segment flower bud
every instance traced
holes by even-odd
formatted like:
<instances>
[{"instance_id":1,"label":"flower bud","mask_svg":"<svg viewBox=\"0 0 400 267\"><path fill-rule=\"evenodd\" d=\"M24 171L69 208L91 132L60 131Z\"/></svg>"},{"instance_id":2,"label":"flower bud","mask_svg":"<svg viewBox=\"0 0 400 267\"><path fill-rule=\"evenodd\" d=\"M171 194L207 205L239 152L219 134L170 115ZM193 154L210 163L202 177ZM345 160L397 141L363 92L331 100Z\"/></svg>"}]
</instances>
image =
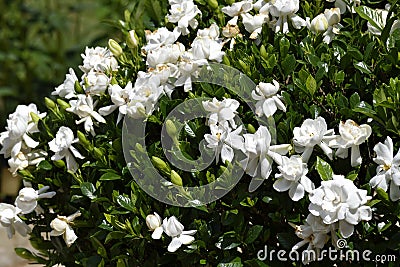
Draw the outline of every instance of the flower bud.
<instances>
[{"instance_id":1,"label":"flower bud","mask_svg":"<svg viewBox=\"0 0 400 267\"><path fill-rule=\"evenodd\" d=\"M35 123L39 123L37 122L41 119L40 118L36 113L32 112L30 112L30 117L31 115L32 121Z\"/></svg>"},{"instance_id":2,"label":"flower bud","mask_svg":"<svg viewBox=\"0 0 400 267\"><path fill-rule=\"evenodd\" d=\"M157 169L166 174L170 174L171 172L171 170L169 166L161 159L157 157L154 156L153 155L151 160L153 164Z\"/></svg>"},{"instance_id":3,"label":"flower bud","mask_svg":"<svg viewBox=\"0 0 400 267\"><path fill-rule=\"evenodd\" d=\"M70 104L61 99L57 99L58 106L59 104L60 106L60 107L64 110L71 107Z\"/></svg>"},{"instance_id":4,"label":"flower bud","mask_svg":"<svg viewBox=\"0 0 400 267\"><path fill-rule=\"evenodd\" d=\"M222 59L223 64L228 65L226 66L230 66L231 65L229 59L225 54Z\"/></svg>"},{"instance_id":5,"label":"flower bud","mask_svg":"<svg viewBox=\"0 0 400 267\"><path fill-rule=\"evenodd\" d=\"M173 237L179 236L183 232L184 226L177 220L175 216L173 216L168 219L166 217L163 222L163 227L165 232L168 236Z\"/></svg>"},{"instance_id":6,"label":"flower bud","mask_svg":"<svg viewBox=\"0 0 400 267\"><path fill-rule=\"evenodd\" d=\"M57 160L53 161L53 164L58 168L64 168L65 166L65 162L62 160Z\"/></svg>"},{"instance_id":7,"label":"flower bud","mask_svg":"<svg viewBox=\"0 0 400 267\"><path fill-rule=\"evenodd\" d=\"M331 26L340 22L341 17L340 13L340 9L338 8L330 8L332 9L327 9L324 11L324 15L326 18L328 22L328 25Z\"/></svg>"},{"instance_id":8,"label":"flower bud","mask_svg":"<svg viewBox=\"0 0 400 267\"><path fill-rule=\"evenodd\" d=\"M126 43L129 48L137 48L139 44L139 39L134 30L132 30L128 32L128 36L126 40Z\"/></svg>"},{"instance_id":9,"label":"flower bud","mask_svg":"<svg viewBox=\"0 0 400 267\"><path fill-rule=\"evenodd\" d=\"M165 122L166 126L166 130L169 136L172 138L176 137L177 133L177 130L175 125L171 120L168 120Z\"/></svg>"},{"instance_id":10,"label":"flower bud","mask_svg":"<svg viewBox=\"0 0 400 267\"><path fill-rule=\"evenodd\" d=\"M218 1L216 0L207 0L208 5L212 8L210 9L214 9L214 10L218 8Z\"/></svg>"},{"instance_id":11,"label":"flower bud","mask_svg":"<svg viewBox=\"0 0 400 267\"><path fill-rule=\"evenodd\" d=\"M162 221L160 216L155 212L154 213L154 214L147 215L146 220L147 227L152 231L154 231L154 230L162 225Z\"/></svg>"},{"instance_id":12,"label":"flower bud","mask_svg":"<svg viewBox=\"0 0 400 267\"><path fill-rule=\"evenodd\" d=\"M79 141L83 146L85 148L88 150L91 150L92 148L92 146L89 140L86 138L85 134L78 130L77 132L77 136Z\"/></svg>"},{"instance_id":13,"label":"flower bud","mask_svg":"<svg viewBox=\"0 0 400 267\"><path fill-rule=\"evenodd\" d=\"M45 104L48 109L54 109L56 106L55 102L49 98L47 97L45 97Z\"/></svg>"},{"instance_id":14,"label":"flower bud","mask_svg":"<svg viewBox=\"0 0 400 267\"><path fill-rule=\"evenodd\" d=\"M113 55L118 58L119 57L123 54L123 51L121 47L115 40L111 39L109 39L108 44L108 46Z\"/></svg>"},{"instance_id":15,"label":"flower bud","mask_svg":"<svg viewBox=\"0 0 400 267\"><path fill-rule=\"evenodd\" d=\"M75 81L74 86L75 92L79 94L83 94L84 92L84 90L79 82L80 81Z\"/></svg>"},{"instance_id":16,"label":"flower bud","mask_svg":"<svg viewBox=\"0 0 400 267\"><path fill-rule=\"evenodd\" d=\"M94 157L98 159L103 157L104 155L103 151L100 149L96 147L93 148Z\"/></svg>"},{"instance_id":17,"label":"flower bud","mask_svg":"<svg viewBox=\"0 0 400 267\"><path fill-rule=\"evenodd\" d=\"M180 186L184 186L183 185L182 179L178 173L173 170L171 172L170 179L171 177L171 182L176 185Z\"/></svg>"},{"instance_id":18,"label":"flower bud","mask_svg":"<svg viewBox=\"0 0 400 267\"><path fill-rule=\"evenodd\" d=\"M260 50L260 54L263 59L267 59L268 58L268 54L264 45L261 45Z\"/></svg>"},{"instance_id":19,"label":"flower bud","mask_svg":"<svg viewBox=\"0 0 400 267\"><path fill-rule=\"evenodd\" d=\"M247 126L247 130L250 134L254 134L256 131L256 130L252 124L248 124Z\"/></svg>"},{"instance_id":20,"label":"flower bud","mask_svg":"<svg viewBox=\"0 0 400 267\"><path fill-rule=\"evenodd\" d=\"M315 33L324 32L326 31L329 25L328 26L328 21L325 16L324 14L320 14L317 16L311 21L310 30Z\"/></svg>"}]
</instances>

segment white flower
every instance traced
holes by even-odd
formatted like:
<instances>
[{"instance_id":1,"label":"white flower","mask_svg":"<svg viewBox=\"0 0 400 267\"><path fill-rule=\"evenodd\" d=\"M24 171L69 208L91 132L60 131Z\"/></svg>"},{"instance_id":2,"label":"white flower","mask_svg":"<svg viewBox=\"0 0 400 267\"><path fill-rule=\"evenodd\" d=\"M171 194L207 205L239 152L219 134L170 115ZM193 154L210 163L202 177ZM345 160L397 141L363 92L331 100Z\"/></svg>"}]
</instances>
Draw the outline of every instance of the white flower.
<instances>
[{"instance_id":1,"label":"white flower","mask_svg":"<svg viewBox=\"0 0 400 267\"><path fill-rule=\"evenodd\" d=\"M344 178L345 176L335 175L333 180L323 181L321 182L321 186L312 191L309 196L310 201L309 210L313 215L321 217L325 224L331 224L339 221L339 229L342 236L346 238L352 235L354 230L354 225L356 225L362 220L367 221L372 218L372 211L370 207L365 205L371 197L367 195L367 191L365 190L358 189L351 180Z\"/></svg>"},{"instance_id":2,"label":"white flower","mask_svg":"<svg viewBox=\"0 0 400 267\"><path fill-rule=\"evenodd\" d=\"M76 120L76 124L84 123L85 131L89 132L93 135L95 135L94 128L94 123L92 118L101 123L106 123L105 119L98 113L94 109L97 103L97 102L93 103L93 96L80 94L77 100L72 100L68 103L72 106L66 110L75 114L79 116L80 120Z\"/></svg>"},{"instance_id":3,"label":"white flower","mask_svg":"<svg viewBox=\"0 0 400 267\"><path fill-rule=\"evenodd\" d=\"M37 127L37 123L34 122L31 116L32 112L40 118L44 118L46 115L46 113L39 113L35 104L31 104L27 106L25 105L18 105L14 113L10 114L7 122L6 131L0 134L0 144L4 147L0 150L0 154L4 154L4 157L16 157L21 150L25 150L29 148L33 148L38 147L39 143L31 138L29 134L34 133L39 131Z\"/></svg>"},{"instance_id":4,"label":"white flower","mask_svg":"<svg viewBox=\"0 0 400 267\"><path fill-rule=\"evenodd\" d=\"M66 74L66 78L64 82L62 84L55 88L55 91L52 92L52 95L57 95L61 97L68 99L75 97L76 97L75 86L75 82L79 81L73 69L71 68L69 68L69 74Z\"/></svg>"},{"instance_id":5,"label":"white flower","mask_svg":"<svg viewBox=\"0 0 400 267\"><path fill-rule=\"evenodd\" d=\"M293 227L295 228L295 234L303 240L299 242L292 247L292 251L297 250L307 244L308 244L306 251L302 253L302 260L305 265L320 258L320 252L329 239L329 233L333 234L332 235L332 240L334 240L336 226L335 224L329 225L325 224L320 217L317 217L311 214L309 214L306 219L305 224L299 226L289 223Z\"/></svg>"},{"instance_id":6,"label":"white flower","mask_svg":"<svg viewBox=\"0 0 400 267\"><path fill-rule=\"evenodd\" d=\"M276 191L283 192L289 190L289 196L293 201L297 201L304 197L304 192L310 193L314 188L314 184L306 175L308 172L307 164L302 162L302 157L295 155L288 158L283 155L281 164L278 168L280 172L279 174L275 174L275 177L278 178L275 182L273 186Z\"/></svg>"},{"instance_id":7,"label":"white flower","mask_svg":"<svg viewBox=\"0 0 400 267\"><path fill-rule=\"evenodd\" d=\"M303 152L302 157L304 162L308 162L313 150L314 146L319 145L326 155L331 159L333 153L331 148L329 148L326 142L331 140L335 138L333 129L327 131L327 125L325 119L321 117L317 117L316 119L306 119L300 127L295 127L293 131L294 136L293 141L295 145L296 152Z\"/></svg>"},{"instance_id":8,"label":"white flower","mask_svg":"<svg viewBox=\"0 0 400 267\"><path fill-rule=\"evenodd\" d=\"M258 35L261 33L263 25L268 22L268 16L267 16L263 14L259 14L252 16L251 14L245 13L247 14L241 14L242 18L243 25L245 26L246 31L250 33L250 39L257 39Z\"/></svg>"},{"instance_id":9,"label":"white flower","mask_svg":"<svg viewBox=\"0 0 400 267\"><path fill-rule=\"evenodd\" d=\"M192 90L192 77L197 77L198 71L201 66L208 64L208 63L207 59L194 59L194 56L191 50L184 52L181 56L180 60L178 63L178 74L177 79L174 84L176 86L184 86L184 91L187 92Z\"/></svg>"},{"instance_id":10,"label":"white flower","mask_svg":"<svg viewBox=\"0 0 400 267\"><path fill-rule=\"evenodd\" d=\"M400 150L393 158L394 151L392 138L387 137L384 143L385 144L379 143L373 148L376 153L376 157L372 160L379 165L376 170L377 174L370 180L370 184L373 188L377 187L381 188L386 192L390 182L390 198L392 201L396 201L400 199Z\"/></svg>"},{"instance_id":11,"label":"white flower","mask_svg":"<svg viewBox=\"0 0 400 267\"><path fill-rule=\"evenodd\" d=\"M174 44L166 45L154 50L150 50L148 54L147 55L147 60L146 62L149 68L156 68L157 65L161 64L165 64L169 63L176 64L178 60L181 55L185 50L185 49L184 45L180 43L178 43Z\"/></svg>"},{"instance_id":12,"label":"white flower","mask_svg":"<svg viewBox=\"0 0 400 267\"><path fill-rule=\"evenodd\" d=\"M237 100L233 99L224 99L223 101L219 101L215 98L211 101L202 101L203 107L206 111L210 112L208 119L208 125L214 125L218 123L222 125L229 123L231 127L235 129L237 127L234 118L236 115L236 111L240 104Z\"/></svg>"},{"instance_id":13,"label":"white flower","mask_svg":"<svg viewBox=\"0 0 400 267\"><path fill-rule=\"evenodd\" d=\"M339 136L330 142L330 146L338 149L335 154L337 156L341 158L348 158L348 149L351 148L351 166L359 166L362 162L362 158L360 154L359 145L363 143L368 139L372 132L371 128L368 124L359 125L352 120L349 119L345 122L341 122L339 126L339 130L340 136Z\"/></svg>"},{"instance_id":14,"label":"white flower","mask_svg":"<svg viewBox=\"0 0 400 267\"><path fill-rule=\"evenodd\" d=\"M113 56L109 49L101 47L91 48L86 47L85 54L81 54L83 61L83 65L79 66L79 67L84 73L88 73L92 70L99 72L116 71L118 68L118 64L116 60Z\"/></svg>"},{"instance_id":15,"label":"white flower","mask_svg":"<svg viewBox=\"0 0 400 267\"><path fill-rule=\"evenodd\" d=\"M7 234L9 239L11 239L15 233L16 230L19 234L20 234L25 237L29 232L30 234L31 230L28 225L19 218L18 215L21 211L20 209L12 205L4 203L0 203L0 224L1 226L6 228Z\"/></svg>"},{"instance_id":16,"label":"white flower","mask_svg":"<svg viewBox=\"0 0 400 267\"><path fill-rule=\"evenodd\" d=\"M219 161L219 157L221 154L221 159L225 164L225 160L226 161L232 162L234 155L234 149L240 150L244 151L243 144L243 137L239 135L242 130L242 126L239 126L236 130L232 130L221 125L210 125L211 134L205 134L204 138L207 142L207 147L215 150L216 154L216 163L220 162Z\"/></svg>"},{"instance_id":17,"label":"white flower","mask_svg":"<svg viewBox=\"0 0 400 267\"><path fill-rule=\"evenodd\" d=\"M310 26L310 30L315 33L321 32L325 32L328 28L328 21L324 14L319 14L312 20Z\"/></svg>"},{"instance_id":18,"label":"white flower","mask_svg":"<svg viewBox=\"0 0 400 267\"><path fill-rule=\"evenodd\" d=\"M270 117L274 115L278 108L279 109L285 112L286 108L282 101L282 97L276 93L279 91L279 83L273 79L273 83L265 83L261 82L257 85L255 90L252 93L252 99L257 100L256 107L256 114L259 116L265 115L266 117Z\"/></svg>"},{"instance_id":19,"label":"white flower","mask_svg":"<svg viewBox=\"0 0 400 267\"><path fill-rule=\"evenodd\" d=\"M271 145L271 136L268 128L264 126L260 126L257 131L253 134L244 134L244 150L247 155L247 159L241 161L241 165L246 172L248 174L252 177L259 175L264 179L268 178L272 171L272 160L280 161L280 155L285 155L289 151L290 145L282 144L284 145Z\"/></svg>"},{"instance_id":20,"label":"white flower","mask_svg":"<svg viewBox=\"0 0 400 267\"><path fill-rule=\"evenodd\" d=\"M118 112L117 125L123 117L123 116L127 114L127 104L129 101L129 95L132 90L133 92L132 83L130 82L129 81L123 90L120 86L121 85L116 84L114 85L110 85L108 91L112 101L113 105L106 106L99 109L99 114L103 116L106 116L118 109L119 113Z\"/></svg>"},{"instance_id":21,"label":"white flower","mask_svg":"<svg viewBox=\"0 0 400 267\"><path fill-rule=\"evenodd\" d=\"M192 29L196 29L198 25L198 21L194 18L199 14L203 14L201 12L192 0L168 0L171 7L169 11L171 13L167 17L168 21L172 23L177 23L176 30L183 35L189 34L189 25Z\"/></svg>"},{"instance_id":22,"label":"white flower","mask_svg":"<svg viewBox=\"0 0 400 267\"><path fill-rule=\"evenodd\" d=\"M50 222L50 226L53 230L50 232L50 236L60 236L62 235L65 242L68 247L70 247L76 240L78 238L75 233L71 226L74 219L80 216L81 214L78 210L77 212L67 217L65 216L61 216L57 215L57 218L53 219L51 223Z\"/></svg>"},{"instance_id":23,"label":"white flower","mask_svg":"<svg viewBox=\"0 0 400 267\"><path fill-rule=\"evenodd\" d=\"M160 239L163 232L162 221L161 217L155 212L154 213L154 214L147 215L146 219L146 223L148 227L152 232L153 230L152 238L155 239Z\"/></svg>"},{"instance_id":24,"label":"white flower","mask_svg":"<svg viewBox=\"0 0 400 267\"><path fill-rule=\"evenodd\" d=\"M35 210L36 206L37 208L38 202L37 204L38 199L47 198L51 198L57 194L53 191L49 192L45 192L51 187L47 186L45 186L40 189L36 190L31 187L25 187L19 191L19 195L17 197L15 201L15 206L20 209L22 214L26 214L30 213Z\"/></svg>"},{"instance_id":25,"label":"white flower","mask_svg":"<svg viewBox=\"0 0 400 267\"><path fill-rule=\"evenodd\" d=\"M97 72L93 70L92 69L89 73L85 74L83 78L86 92L92 95L99 95L103 94L106 90L110 82L110 78L105 74L101 72Z\"/></svg>"},{"instance_id":26,"label":"white flower","mask_svg":"<svg viewBox=\"0 0 400 267\"><path fill-rule=\"evenodd\" d=\"M56 136L53 140L49 142L49 147L51 151L56 153L50 158L53 160L60 160L66 157L67 169L74 172L78 169L78 165L75 159L75 157L82 159L84 158L77 149L72 146L72 144L78 142L78 139L74 139L73 131L69 127L61 126L56 134Z\"/></svg>"},{"instance_id":27,"label":"white flower","mask_svg":"<svg viewBox=\"0 0 400 267\"><path fill-rule=\"evenodd\" d=\"M210 27L202 30L198 30L197 36L192 43L192 48L191 50L193 54L194 59L199 60L205 59L218 62L222 62L222 58L225 53L222 50L223 45L219 39L219 29L216 24L212 24Z\"/></svg>"},{"instance_id":28,"label":"white flower","mask_svg":"<svg viewBox=\"0 0 400 267\"><path fill-rule=\"evenodd\" d=\"M176 31L170 32L167 28L163 27L159 28L153 32L146 30L145 32L147 44L141 48L146 51L146 52L160 48L162 46L171 45L175 43L179 36L179 33Z\"/></svg>"},{"instance_id":29,"label":"white flower","mask_svg":"<svg viewBox=\"0 0 400 267\"><path fill-rule=\"evenodd\" d=\"M197 230L183 231L184 227L176 218L177 217L173 216L168 219L166 217L163 221L163 227L164 231L168 236L172 237L172 240L168 247L168 251L170 252L174 252L182 246L182 244L187 245L191 243L195 240L193 236L191 236L197 232Z\"/></svg>"},{"instance_id":30,"label":"white flower","mask_svg":"<svg viewBox=\"0 0 400 267\"><path fill-rule=\"evenodd\" d=\"M231 6L224 7L220 10L224 13L231 17L234 17L239 15L243 13L247 13L251 10L253 6L252 1L246 0L244 1L236 2L231 5Z\"/></svg>"},{"instance_id":31,"label":"white flower","mask_svg":"<svg viewBox=\"0 0 400 267\"><path fill-rule=\"evenodd\" d=\"M129 102L127 106L127 115L135 119L146 118L153 110L155 105L160 97L163 93L163 88L160 84L159 77L147 74L143 72L139 72L138 77L135 83L134 88L129 95Z\"/></svg>"},{"instance_id":32,"label":"white flower","mask_svg":"<svg viewBox=\"0 0 400 267\"><path fill-rule=\"evenodd\" d=\"M8 161L9 166L9 170L13 176L17 176L17 172L18 170L22 170L26 168L30 165L37 165L47 157L47 152L43 150L40 150L30 151L30 149L25 149L21 151L14 157L11 157Z\"/></svg>"},{"instance_id":33,"label":"white flower","mask_svg":"<svg viewBox=\"0 0 400 267\"><path fill-rule=\"evenodd\" d=\"M270 5L268 9L272 16L278 18L278 20L272 23L272 29L276 32L282 31L284 34L289 32L288 21L289 19L295 29L299 29L302 27L306 26L306 21L297 15L295 14L299 9L299 0L276 0L269 2Z\"/></svg>"},{"instance_id":34,"label":"white flower","mask_svg":"<svg viewBox=\"0 0 400 267\"><path fill-rule=\"evenodd\" d=\"M331 2L335 2L335 7L339 8L340 9L340 13L343 14L346 12L346 9L350 10L352 13L356 13L355 12L354 6L358 6L361 4L361 0L349 0L345 1L341 0L327 0L325 1ZM349 4L348 6L346 3L347 1Z\"/></svg>"}]
</instances>

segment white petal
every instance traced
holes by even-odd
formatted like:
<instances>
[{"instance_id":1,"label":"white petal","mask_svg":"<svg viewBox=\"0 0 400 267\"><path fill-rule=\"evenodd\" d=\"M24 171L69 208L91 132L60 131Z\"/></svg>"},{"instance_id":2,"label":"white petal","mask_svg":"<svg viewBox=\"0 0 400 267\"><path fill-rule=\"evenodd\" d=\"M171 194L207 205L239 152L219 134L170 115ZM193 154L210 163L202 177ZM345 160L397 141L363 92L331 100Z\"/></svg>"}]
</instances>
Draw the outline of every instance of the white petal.
<instances>
[{"instance_id":1,"label":"white petal","mask_svg":"<svg viewBox=\"0 0 400 267\"><path fill-rule=\"evenodd\" d=\"M303 186L306 192L310 193L315 188L314 184L308 177L304 176L302 176L300 180L300 182Z\"/></svg>"},{"instance_id":2,"label":"white petal","mask_svg":"<svg viewBox=\"0 0 400 267\"><path fill-rule=\"evenodd\" d=\"M288 191L292 184L292 182L287 180L283 178L279 179L277 179L273 185L273 187L276 191L281 192Z\"/></svg>"},{"instance_id":3,"label":"white petal","mask_svg":"<svg viewBox=\"0 0 400 267\"><path fill-rule=\"evenodd\" d=\"M263 111L266 117L270 117L274 115L277 110L277 107L275 101L271 98L267 99L266 99L263 104Z\"/></svg>"},{"instance_id":4,"label":"white petal","mask_svg":"<svg viewBox=\"0 0 400 267\"><path fill-rule=\"evenodd\" d=\"M170 243L168 247L168 251L170 252L174 252L181 247L182 243L179 238L175 237L174 237Z\"/></svg>"},{"instance_id":5,"label":"white petal","mask_svg":"<svg viewBox=\"0 0 400 267\"><path fill-rule=\"evenodd\" d=\"M188 235L185 235L183 234L179 236L179 241L180 239L181 243L187 245L193 242L196 239L192 236Z\"/></svg>"},{"instance_id":6,"label":"white petal","mask_svg":"<svg viewBox=\"0 0 400 267\"><path fill-rule=\"evenodd\" d=\"M304 197L304 188L301 184L297 183L295 183L294 186L291 187L289 191L289 195L290 197L293 201L297 201Z\"/></svg>"},{"instance_id":7,"label":"white petal","mask_svg":"<svg viewBox=\"0 0 400 267\"><path fill-rule=\"evenodd\" d=\"M392 201L396 201L400 199L400 187L395 185L393 181L392 181L390 185L390 198Z\"/></svg>"},{"instance_id":8,"label":"white petal","mask_svg":"<svg viewBox=\"0 0 400 267\"><path fill-rule=\"evenodd\" d=\"M352 235L354 230L354 226L343 220L342 220L340 221L339 222L339 229L341 234L343 238L347 238L351 236Z\"/></svg>"},{"instance_id":9,"label":"white petal","mask_svg":"<svg viewBox=\"0 0 400 267\"><path fill-rule=\"evenodd\" d=\"M154 239L160 239L163 233L163 229L161 225L160 227L157 227L152 234L151 238L152 237Z\"/></svg>"},{"instance_id":10,"label":"white petal","mask_svg":"<svg viewBox=\"0 0 400 267\"><path fill-rule=\"evenodd\" d=\"M351 166L353 167L361 165L362 161L362 158L360 154L359 146L355 145L357 146L352 146L351 151Z\"/></svg>"}]
</instances>

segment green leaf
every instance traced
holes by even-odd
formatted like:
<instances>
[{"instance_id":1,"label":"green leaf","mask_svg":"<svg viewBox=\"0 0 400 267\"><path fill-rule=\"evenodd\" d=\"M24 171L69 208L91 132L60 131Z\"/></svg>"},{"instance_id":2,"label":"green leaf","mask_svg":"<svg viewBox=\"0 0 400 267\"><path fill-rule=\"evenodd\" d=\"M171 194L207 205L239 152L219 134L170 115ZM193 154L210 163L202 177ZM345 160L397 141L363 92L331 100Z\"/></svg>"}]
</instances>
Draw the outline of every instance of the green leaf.
<instances>
[{"instance_id":1,"label":"green leaf","mask_svg":"<svg viewBox=\"0 0 400 267\"><path fill-rule=\"evenodd\" d=\"M377 187L376 190L377 193L380 199L387 201L389 201L389 197L387 192L386 192L381 188Z\"/></svg>"},{"instance_id":2,"label":"green leaf","mask_svg":"<svg viewBox=\"0 0 400 267\"><path fill-rule=\"evenodd\" d=\"M130 211L135 212L137 211L136 207L135 206L134 207L130 198L124 195L119 195L116 200L119 205L124 208Z\"/></svg>"},{"instance_id":3,"label":"green leaf","mask_svg":"<svg viewBox=\"0 0 400 267\"><path fill-rule=\"evenodd\" d=\"M360 101L360 97L358 93L356 91L355 93L351 95L350 100L350 106L352 109L359 105Z\"/></svg>"},{"instance_id":4,"label":"green leaf","mask_svg":"<svg viewBox=\"0 0 400 267\"><path fill-rule=\"evenodd\" d=\"M117 180L121 179L121 176L115 173L109 172L105 173L98 179L101 181L108 181Z\"/></svg>"},{"instance_id":5,"label":"green leaf","mask_svg":"<svg viewBox=\"0 0 400 267\"><path fill-rule=\"evenodd\" d=\"M80 188L83 195L88 197L88 198L92 199L96 198L96 195L94 194L96 190L95 186L92 183L88 182L83 182L82 184L81 182Z\"/></svg>"},{"instance_id":6,"label":"green leaf","mask_svg":"<svg viewBox=\"0 0 400 267\"><path fill-rule=\"evenodd\" d=\"M380 12L375 9L365 6L358 6L360 7L355 7L355 11L359 14L361 18L366 19L370 24L376 28L381 32L383 31L385 24L386 21L384 19L382 15L382 12Z\"/></svg>"},{"instance_id":7,"label":"green leaf","mask_svg":"<svg viewBox=\"0 0 400 267\"><path fill-rule=\"evenodd\" d=\"M333 175L333 171L331 167L327 162L323 160L319 157L317 157L316 169L320 176L322 180L326 181L332 179Z\"/></svg>"},{"instance_id":8,"label":"green leaf","mask_svg":"<svg viewBox=\"0 0 400 267\"><path fill-rule=\"evenodd\" d=\"M43 170L47 170L47 171L52 169L53 166L48 162L48 161L44 160L40 162L38 166L38 168Z\"/></svg>"},{"instance_id":9,"label":"green leaf","mask_svg":"<svg viewBox=\"0 0 400 267\"><path fill-rule=\"evenodd\" d=\"M309 92L310 92L311 96L313 96L316 91L317 87L316 81L315 80L311 74L310 74L307 79L306 82L306 87Z\"/></svg>"},{"instance_id":10,"label":"green leaf","mask_svg":"<svg viewBox=\"0 0 400 267\"><path fill-rule=\"evenodd\" d=\"M255 225L251 227L248 232L245 241L246 244L250 244L254 242L258 237L263 229L263 226L259 225Z\"/></svg>"},{"instance_id":11,"label":"green leaf","mask_svg":"<svg viewBox=\"0 0 400 267\"><path fill-rule=\"evenodd\" d=\"M354 63L354 67L363 73L367 74L371 74L372 73L371 71L365 63L366 62L361 61L356 63Z\"/></svg>"},{"instance_id":12,"label":"green leaf","mask_svg":"<svg viewBox=\"0 0 400 267\"><path fill-rule=\"evenodd\" d=\"M291 54L289 56L288 54L282 62L282 66L285 76L287 76L295 70L296 66L296 61L295 57Z\"/></svg>"}]
</instances>

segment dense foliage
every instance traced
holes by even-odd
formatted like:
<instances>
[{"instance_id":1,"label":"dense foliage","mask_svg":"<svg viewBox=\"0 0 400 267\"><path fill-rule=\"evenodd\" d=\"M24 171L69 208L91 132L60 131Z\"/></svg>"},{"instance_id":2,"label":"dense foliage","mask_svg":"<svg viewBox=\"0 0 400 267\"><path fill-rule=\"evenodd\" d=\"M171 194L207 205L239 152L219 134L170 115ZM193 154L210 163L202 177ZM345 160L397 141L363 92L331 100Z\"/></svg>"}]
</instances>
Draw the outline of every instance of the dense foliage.
<instances>
[{"instance_id":1,"label":"dense foliage","mask_svg":"<svg viewBox=\"0 0 400 267\"><path fill-rule=\"evenodd\" d=\"M7 130L1 134L2 153L8 158L12 172L23 177L26 186L17 198L16 207L0 206L0 225L29 236L36 253L20 248L16 252L23 257L46 265L87 266L287 266L287 262L281 261L275 256L262 260L258 253L267 246L269 251L283 249L289 253L292 249L317 251L338 246L337 239L346 238L347 250L372 251L373 255L400 255L400 154L400 126L398 121L400 109L400 3L396 1L349 1L348 6L342 1L244 1L227 10L235 1L221 0L169 0L170 4L156 1L135 8L147 9L145 17L136 9L125 12L125 18L118 23L122 33L119 41L110 40L108 48L86 48L80 68L82 79L72 69L64 83L53 92L54 97L45 99L46 111L41 113L33 106L21 106L9 117ZM244 167L246 173L225 197L208 204L189 208L167 205L147 195L137 184L132 174L145 178L147 170L142 164L145 155L152 159L153 164L172 185L196 186L213 182L224 172L229 174L235 161L232 156L241 152L260 166L256 170L248 164ZM187 159L197 159L200 155L198 144L205 138L208 150L218 151L217 160L203 171L184 172L167 161L160 139L165 118L176 105L201 97L215 98L214 102L202 102L209 118L198 118L186 123L175 142ZM198 69L213 62L224 64L245 73L257 86L252 94L256 115L235 92L213 84L187 82ZM146 118L146 146L131 144L129 165L124 158L123 118L141 121ZM376 266L374 261L336 260L338 266ZM327 257L315 262L306 258L295 261L293 266L329 264L331 260ZM260 186L250 193L248 185L261 180ZM176 17L179 12L185 12L186 25ZM240 117L244 128L234 125L232 120ZM174 138L174 127L168 122L168 135ZM236 78L227 76L226 83L234 83ZM27 229L23 222L34 227ZM397 266L395 261L386 264ZM237 14L237 22L231 20Z\"/></svg>"}]
</instances>

